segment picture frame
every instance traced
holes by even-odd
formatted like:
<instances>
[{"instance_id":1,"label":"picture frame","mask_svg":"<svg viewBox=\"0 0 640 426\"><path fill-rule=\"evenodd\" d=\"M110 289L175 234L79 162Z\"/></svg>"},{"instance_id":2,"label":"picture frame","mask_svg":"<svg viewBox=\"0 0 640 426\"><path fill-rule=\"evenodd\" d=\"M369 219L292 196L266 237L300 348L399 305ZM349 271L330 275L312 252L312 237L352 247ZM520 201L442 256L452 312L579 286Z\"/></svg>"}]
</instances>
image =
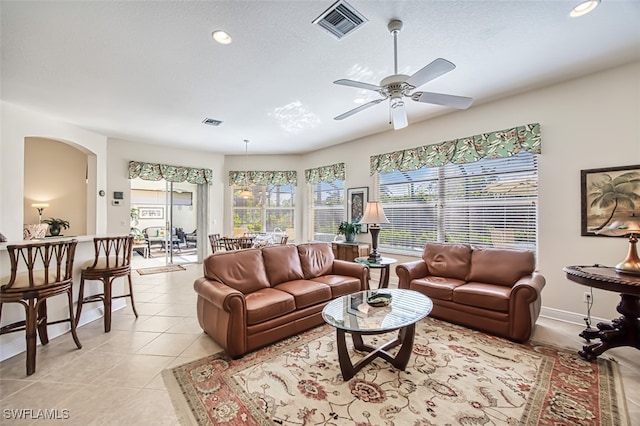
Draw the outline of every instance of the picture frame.
<instances>
[{"instance_id":1,"label":"picture frame","mask_svg":"<svg viewBox=\"0 0 640 426\"><path fill-rule=\"evenodd\" d=\"M369 201L369 188L366 187L347 188L347 221L351 222L355 220L359 221L362 217L368 201ZM361 224L361 232L364 233L368 232L368 224Z\"/></svg>"},{"instance_id":2,"label":"picture frame","mask_svg":"<svg viewBox=\"0 0 640 426\"><path fill-rule=\"evenodd\" d=\"M640 215L640 192L640 183L633 184L629 184L633 178L636 182L640 182L640 165L624 166L581 170L581 236L604 236L595 233L619 219L627 218L633 214ZM606 193L611 193L616 187L616 198L612 201L612 197L606 197Z\"/></svg>"},{"instance_id":3,"label":"picture frame","mask_svg":"<svg viewBox=\"0 0 640 426\"><path fill-rule=\"evenodd\" d=\"M138 215L139 219L164 219L164 207L138 207Z\"/></svg>"}]
</instances>

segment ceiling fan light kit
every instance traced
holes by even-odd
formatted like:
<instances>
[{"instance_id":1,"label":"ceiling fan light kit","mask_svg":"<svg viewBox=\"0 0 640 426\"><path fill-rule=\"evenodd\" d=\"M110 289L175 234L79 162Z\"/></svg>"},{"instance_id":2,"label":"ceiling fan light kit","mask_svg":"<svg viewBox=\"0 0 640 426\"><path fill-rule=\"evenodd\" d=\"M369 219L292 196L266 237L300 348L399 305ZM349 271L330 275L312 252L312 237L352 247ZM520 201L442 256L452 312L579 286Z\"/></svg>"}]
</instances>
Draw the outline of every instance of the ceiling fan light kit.
<instances>
[{"instance_id":1,"label":"ceiling fan light kit","mask_svg":"<svg viewBox=\"0 0 640 426\"><path fill-rule=\"evenodd\" d=\"M403 128L409 125L403 97L409 98L416 102L429 103L459 109L465 109L472 105L473 99L465 97L431 92L412 92L418 87L441 76L455 69L455 65L446 59L438 58L412 75L398 74L398 67L397 36L403 25L401 20L391 20L387 27L393 37L394 45L394 74L386 77L377 85L346 79L335 80L334 84L342 85L377 92L383 97L366 103L333 118L337 120L342 120L383 101L389 99L390 122L396 130Z\"/></svg>"}]
</instances>

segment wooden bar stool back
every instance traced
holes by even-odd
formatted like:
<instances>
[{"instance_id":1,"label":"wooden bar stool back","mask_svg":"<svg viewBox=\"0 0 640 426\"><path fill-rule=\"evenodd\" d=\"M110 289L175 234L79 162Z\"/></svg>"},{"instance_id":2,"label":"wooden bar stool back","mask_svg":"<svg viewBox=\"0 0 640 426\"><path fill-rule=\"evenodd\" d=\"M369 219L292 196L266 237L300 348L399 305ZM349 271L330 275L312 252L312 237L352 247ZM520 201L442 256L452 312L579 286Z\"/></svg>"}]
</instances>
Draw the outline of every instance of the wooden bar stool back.
<instances>
[{"instance_id":1,"label":"wooden bar stool back","mask_svg":"<svg viewBox=\"0 0 640 426\"><path fill-rule=\"evenodd\" d=\"M25 320L0 327L0 334L4 334L24 330L26 334L26 365L27 375L32 375L36 369L36 333L39 337L42 345L49 343L47 325L70 322L72 337L78 349L82 348L76 332L76 321L74 320L72 287L73 283L72 273L77 240L64 241L33 243L7 246L11 269L11 275L7 283L0 287L0 321L3 303L20 303L25 309ZM65 319L53 321L48 320L46 300L51 297L66 294L68 299L69 317Z\"/></svg>"},{"instance_id":2,"label":"wooden bar stool back","mask_svg":"<svg viewBox=\"0 0 640 426\"><path fill-rule=\"evenodd\" d=\"M129 296L134 314L138 317L134 302L133 290L131 274L131 260L133 244L133 235L112 237L94 237L94 245L95 257L86 269L82 269L76 317L76 322L79 321L83 305L87 303L102 301L104 308L104 332L109 332L111 328L111 322L112 300ZM115 278L127 276L129 292L115 297L112 293L112 285ZM85 280L98 280L102 282L104 292L84 297Z\"/></svg>"}]
</instances>

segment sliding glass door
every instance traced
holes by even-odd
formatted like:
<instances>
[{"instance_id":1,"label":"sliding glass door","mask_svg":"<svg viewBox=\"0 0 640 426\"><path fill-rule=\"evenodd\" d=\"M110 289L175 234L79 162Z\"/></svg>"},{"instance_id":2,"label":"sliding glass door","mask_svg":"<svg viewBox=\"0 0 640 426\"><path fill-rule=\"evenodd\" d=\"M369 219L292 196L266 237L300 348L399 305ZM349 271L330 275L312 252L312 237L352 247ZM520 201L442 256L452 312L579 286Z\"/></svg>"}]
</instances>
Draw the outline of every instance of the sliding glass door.
<instances>
[{"instance_id":1,"label":"sliding glass door","mask_svg":"<svg viewBox=\"0 0 640 426\"><path fill-rule=\"evenodd\" d=\"M131 180L132 233L140 235L137 253L146 259L145 263L150 266L167 265L198 262L198 242L197 231L199 220L200 213L206 215L206 209L198 208L198 198L197 194L201 185L191 184L186 182L174 183L163 180L159 181L148 181L135 178Z\"/></svg>"}]
</instances>

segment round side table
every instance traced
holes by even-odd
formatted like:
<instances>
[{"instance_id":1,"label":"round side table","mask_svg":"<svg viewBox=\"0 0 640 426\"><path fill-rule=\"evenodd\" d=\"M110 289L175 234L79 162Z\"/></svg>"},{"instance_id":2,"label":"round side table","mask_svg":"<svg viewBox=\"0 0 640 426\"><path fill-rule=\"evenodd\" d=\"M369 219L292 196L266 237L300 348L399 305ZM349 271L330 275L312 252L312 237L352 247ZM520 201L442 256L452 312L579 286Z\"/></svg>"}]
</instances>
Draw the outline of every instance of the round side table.
<instances>
[{"instance_id":1,"label":"round side table","mask_svg":"<svg viewBox=\"0 0 640 426\"><path fill-rule=\"evenodd\" d=\"M389 280L389 266L392 264L397 263L397 259L385 257L382 257L379 263L370 262L367 257L358 257L353 260L357 263L366 265L370 268L375 269L380 269L380 280L378 284L378 288L388 288Z\"/></svg>"}]
</instances>

